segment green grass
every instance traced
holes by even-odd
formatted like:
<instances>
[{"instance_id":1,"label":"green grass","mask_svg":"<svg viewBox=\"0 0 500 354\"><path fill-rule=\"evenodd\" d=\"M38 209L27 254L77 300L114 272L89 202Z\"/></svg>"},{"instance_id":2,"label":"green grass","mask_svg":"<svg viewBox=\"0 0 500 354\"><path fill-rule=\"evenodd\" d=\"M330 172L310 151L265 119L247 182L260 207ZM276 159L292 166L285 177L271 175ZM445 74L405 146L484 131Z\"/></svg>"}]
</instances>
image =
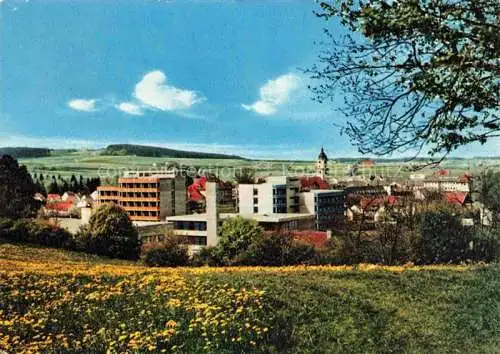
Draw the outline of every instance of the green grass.
<instances>
[{"instance_id":1,"label":"green grass","mask_svg":"<svg viewBox=\"0 0 500 354\"><path fill-rule=\"evenodd\" d=\"M88 177L95 177L99 175L104 178L112 178L129 169L149 169L155 166L158 168L174 162L182 166L195 168L200 171L207 170L216 174L225 179L232 179L233 170L246 167L254 168L259 176L281 175L285 173L300 175L314 173L314 161L259 161L220 159L184 159L153 157L125 156L101 156L98 151L65 151L49 157L20 159L21 163L27 166L30 172L69 177L73 174ZM359 173L368 177L372 174L396 176L400 179L407 179L410 172L401 170L402 163L396 162L383 162L375 165L374 169L360 169ZM442 163L442 167L450 170L452 175L459 176L470 169L477 172L479 160L475 159L467 160L447 160ZM333 157L329 165L331 176L336 177L342 177L347 175L350 164L346 163L335 162ZM489 166L499 168L500 160L491 159L483 162ZM427 168L420 173L432 174L433 169Z\"/></svg>"},{"instance_id":2,"label":"green grass","mask_svg":"<svg viewBox=\"0 0 500 354\"><path fill-rule=\"evenodd\" d=\"M500 266L437 267L347 268L324 267L196 269L151 269L132 262L111 262L102 258L62 251L3 243L0 247L0 304L23 301L24 306L50 309L50 316L34 312L39 316L53 318L63 323L63 327L56 326L66 337L71 338L71 329L88 324L89 331L106 333L106 337L91 337L87 348L105 348L119 323L125 323L127 328L117 335L126 336L129 331L157 331L156 326L171 318L179 322L178 333L172 343L184 343L185 347L177 352L209 352L274 351L291 353L500 353ZM160 279L168 285L170 277L188 285L182 296L187 296L183 303L194 296L201 301L217 302L224 310L214 310L209 315L216 319L218 311L232 319L229 326L237 331L247 321L270 327L268 334L255 337L259 344L255 347L236 346L222 331L207 332L211 342L220 346L204 349L203 335L197 336L182 331L193 314L179 308L173 312L165 307L171 296L179 298L174 287L159 298L151 297L155 289L148 287L141 291L135 287L142 282L143 276ZM243 292L247 289L261 289L265 292L261 300L264 311L250 304L244 317L237 317L233 306L212 295L229 287ZM31 294L44 294L43 284L50 284L54 296L58 296L57 286L71 287L72 293L66 293L64 306L70 306L63 312L48 294L35 304L12 298L8 292L14 281L24 287L29 287ZM103 299L99 306L84 299L90 291L97 290L105 297L109 289L115 289L119 286L123 294L108 300ZM87 309L84 315L77 315L73 308ZM147 315L143 313L150 305L156 309ZM95 284L91 287L79 288L78 284ZM142 323L155 323L147 328ZM32 330L25 325L24 331Z\"/></svg>"}]
</instances>

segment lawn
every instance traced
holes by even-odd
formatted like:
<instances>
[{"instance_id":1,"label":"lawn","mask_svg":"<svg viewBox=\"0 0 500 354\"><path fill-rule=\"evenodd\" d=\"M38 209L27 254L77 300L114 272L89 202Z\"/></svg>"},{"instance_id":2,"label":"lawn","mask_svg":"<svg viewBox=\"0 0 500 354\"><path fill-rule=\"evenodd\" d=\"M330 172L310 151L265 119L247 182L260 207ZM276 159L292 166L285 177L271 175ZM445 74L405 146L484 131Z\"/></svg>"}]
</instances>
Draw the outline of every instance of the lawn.
<instances>
[{"instance_id":1,"label":"lawn","mask_svg":"<svg viewBox=\"0 0 500 354\"><path fill-rule=\"evenodd\" d=\"M500 267L496 265L482 266L382 267L366 265L355 267L215 268L147 268L133 262L111 261L102 258L43 248L0 243L0 348L9 352L47 351L52 352L197 352L229 353L238 352L333 353L443 352L494 353L500 351Z\"/></svg>"}]
</instances>

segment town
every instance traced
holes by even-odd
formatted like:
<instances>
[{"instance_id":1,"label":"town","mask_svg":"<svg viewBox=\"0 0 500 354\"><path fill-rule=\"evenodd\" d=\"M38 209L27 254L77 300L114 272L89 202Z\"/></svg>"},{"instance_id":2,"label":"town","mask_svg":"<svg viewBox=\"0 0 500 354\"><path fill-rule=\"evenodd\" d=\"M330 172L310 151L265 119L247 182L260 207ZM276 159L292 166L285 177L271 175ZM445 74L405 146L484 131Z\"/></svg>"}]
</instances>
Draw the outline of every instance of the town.
<instances>
[{"instance_id":1,"label":"town","mask_svg":"<svg viewBox=\"0 0 500 354\"><path fill-rule=\"evenodd\" d=\"M341 232L349 225L356 225L362 222L364 230L375 230L378 224L395 221L388 219L386 209L407 208L410 203L415 207L430 201L442 201L467 211L470 217L462 218L462 224L472 226L476 223L491 225L493 214L480 201L480 187L471 172L458 176L450 176L447 170L436 168L428 175L413 172L406 180L400 176L378 176L372 159L359 160L359 165L374 173L368 176L348 175L344 177L330 177L327 153L321 148L316 163L312 166L313 174L302 176L273 176L252 178L238 182L224 181L214 176L196 176L189 185L186 170L173 167L162 171L158 169L125 171L116 185L101 185L86 195L65 191L61 194L49 194L45 196L39 193L35 197L44 203L42 214L53 218L73 232L89 221L93 209L104 203L112 203L124 209L137 228L143 240L160 239L170 230L176 235L181 237L192 253L198 251L205 246L217 246L218 229L224 220L237 216L255 221L266 231L290 231L296 238L310 242L317 247L325 244L332 234Z\"/></svg>"},{"instance_id":2,"label":"town","mask_svg":"<svg viewBox=\"0 0 500 354\"><path fill-rule=\"evenodd\" d=\"M187 354L500 353L500 0L131 0L109 1L61 0L0 0L0 354L26 353L113 354L160 353Z\"/></svg>"}]
</instances>

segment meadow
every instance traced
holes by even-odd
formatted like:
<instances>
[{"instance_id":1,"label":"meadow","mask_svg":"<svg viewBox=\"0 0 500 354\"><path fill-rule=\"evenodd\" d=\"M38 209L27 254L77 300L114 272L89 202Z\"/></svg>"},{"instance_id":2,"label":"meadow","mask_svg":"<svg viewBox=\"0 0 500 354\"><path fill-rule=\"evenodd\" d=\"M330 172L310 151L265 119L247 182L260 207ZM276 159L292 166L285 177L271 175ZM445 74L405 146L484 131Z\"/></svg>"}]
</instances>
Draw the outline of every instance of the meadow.
<instances>
[{"instance_id":1,"label":"meadow","mask_svg":"<svg viewBox=\"0 0 500 354\"><path fill-rule=\"evenodd\" d=\"M225 180L232 180L236 171L245 168L251 168L255 170L257 176L266 176L285 175L298 176L314 174L314 160L315 156L311 156L311 161L302 161L286 160L282 161L260 160L226 159L171 158L159 157L146 157L130 155L126 156L111 156L101 155L99 151L54 151L50 157L26 158L19 159L20 163L26 165L30 172L39 174L52 175L68 178L73 174L88 177L101 177L105 182L106 178L112 180L126 170L150 170L160 170L175 163L179 166L188 168L192 176L208 172L216 175ZM399 179L407 179L411 172L406 169L412 163L405 163L398 161L384 161L376 164L373 168L359 168L358 174L367 178L372 174ZM448 169L453 176L459 176L468 171L477 171L483 166L500 167L500 159L450 159L442 162L440 168ZM332 155L329 165L330 176L337 178L345 177L356 159L348 160L339 159L337 162ZM432 174L436 169L428 167L416 173Z\"/></svg>"},{"instance_id":2,"label":"meadow","mask_svg":"<svg viewBox=\"0 0 500 354\"><path fill-rule=\"evenodd\" d=\"M416 266L386 267L367 265L338 267L322 266L211 268L147 268L138 263L118 261L58 250L0 242L0 349L9 352L127 352L232 353L236 352L331 353L404 353L442 352L497 353L500 347L500 265L453 266Z\"/></svg>"}]
</instances>

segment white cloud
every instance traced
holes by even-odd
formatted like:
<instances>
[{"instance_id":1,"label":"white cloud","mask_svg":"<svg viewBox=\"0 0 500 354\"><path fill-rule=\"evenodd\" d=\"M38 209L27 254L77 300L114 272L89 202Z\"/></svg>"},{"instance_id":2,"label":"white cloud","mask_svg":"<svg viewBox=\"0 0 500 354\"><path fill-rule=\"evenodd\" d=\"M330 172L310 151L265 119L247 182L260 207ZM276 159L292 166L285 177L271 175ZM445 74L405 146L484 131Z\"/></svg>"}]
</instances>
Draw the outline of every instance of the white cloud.
<instances>
[{"instance_id":1,"label":"white cloud","mask_svg":"<svg viewBox=\"0 0 500 354\"><path fill-rule=\"evenodd\" d=\"M141 107L134 103L128 102L122 102L115 106L118 110L119 110L127 114L134 115L143 115L143 111L142 111Z\"/></svg>"},{"instance_id":2,"label":"white cloud","mask_svg":"<svg viewBox=\"0 0 500 354\"><path fill-rule=\"evenodd\" d=\"M301 80L299 76L292 73L288 73L273 80L269 80L265 85L260 88L260 99L250 105L242 104L243 109L251 110L262 115L272 115L276 113L279 107L290 101L291 94L301 87Z\"/></svg>"},{"instance_id":3,"label":"white cloud","mask_svg":"<svg viewBox=\"0 0 500 354\"><path fill-rule=\"evenodd\" d=\"M68 106L74 110L90 112L96 110L96 104L97 100L95 99L89 99L91 100L83 99L73 99L68 102Z\"/></svg>"},{"instance_id":4,"label":"white cloud","mask_svg":"<svg viewBox=\"0 0 500 354\"><path fill-rule=\"evenodd\" d=\"M136 84L134 94L137 99L148 108L153 109L158 109L164 111L169 111L184 110L189 108L196 104L205 100L205 98L201 96L195 91L180 89L173 86L167 85L167 78L163 72L159 71L153 71L146 74L141 81Z\"/></svg>"}]
</instances>

